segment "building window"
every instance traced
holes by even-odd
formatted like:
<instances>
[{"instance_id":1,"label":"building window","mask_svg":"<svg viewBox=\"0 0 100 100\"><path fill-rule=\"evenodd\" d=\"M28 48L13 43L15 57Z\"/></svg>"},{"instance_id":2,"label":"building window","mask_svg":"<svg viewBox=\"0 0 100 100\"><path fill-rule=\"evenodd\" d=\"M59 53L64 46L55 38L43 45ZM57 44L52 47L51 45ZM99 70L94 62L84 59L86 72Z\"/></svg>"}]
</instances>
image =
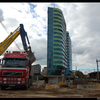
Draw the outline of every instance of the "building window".
<instances>
[{"instance_id":1,"label":"building window","mask_svg":"<svg viewBox=\"0 0 100 100\"><path fill-rule=\"evenodd\" d=\"M53 26L61 27L62 29L62 25L54 24Z\"/></svg>"},{"instance_id":2,"label":"building window","mask_svg":"<svg viewBox=\"0 0 100 100\"><path fill-rule=\"evenodd\" d=\"M63 61L54 61L54 63L63 63Z\"/></svg>"},{"instance_id":3,"label":"building window","mask_svg":"<svg viewBox=\"0 0 100 100\"><path fill-rule=\"evenodd\" d=\"M62 39L62 36L54 36L54 38L58 38Z\"/></svg>"},{"instance_id":4,"label":"building window","mask_svg":"<svg viewBox=\"0 0 100 100\"><path fill-rule=\"evenodd\" d=\"M62 48L62 44L55 44L52 46L61 46Z\"/></svg>"},{"instance_id":5,"label":"building window","mask_svg":"<svg viewBox=\"0 0 100 100\"><path fill-rule=\"evenodd\" d=\"M53 22L56 23L62 24L62 22L54 20Z\"/></svg>"},{"instance_id":6,"label":"building window","mask_svg":"<svg viewBox=\"0 0 100 100\"><path fill-rule=\"evenodd\" d=\"M62 15L60 14L54 14L54 15L62 17Z\"/></svg>"},{"instance_id":7,"label":"building window","mask_svg":"<svg viewBox=\"0 0 100 100\"><path fill-rule=\"evenodd\" d=\"M54 17L54 19L58 19L62 21L62 19L58 17Z\"/></svg>"},{"instance_id":8,"label":"building window","mask_svg":"<svg viewBox=\"0 0 100 100\"><path fill-rule=\"evenodd\" d=\"M53 10L55 14L55 12L57 12L61 14L62 14L62 12L58 10Z\"/></svg>"}]
</instances>

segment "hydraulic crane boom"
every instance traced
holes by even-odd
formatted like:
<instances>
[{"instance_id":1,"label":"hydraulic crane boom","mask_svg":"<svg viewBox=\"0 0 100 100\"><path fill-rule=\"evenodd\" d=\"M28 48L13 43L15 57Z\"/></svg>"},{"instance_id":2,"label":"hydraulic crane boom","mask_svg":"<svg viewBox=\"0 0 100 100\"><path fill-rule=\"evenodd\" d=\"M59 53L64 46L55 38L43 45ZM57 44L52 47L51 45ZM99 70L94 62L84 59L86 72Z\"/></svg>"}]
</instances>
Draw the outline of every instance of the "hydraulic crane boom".
<instances>
[{"instance_id":1,"label":"hydraulic crane boom","mask_svg":"<svg viewBox=\"0 0 100 100\"><path fill-rule=\"evenodd\" d=\"M31 51L31 46L30 45L29 39L28 39L27 32L24 30L24 27L23 24L20 24L20 26L13 32L10 33L10 35L4 41L0 43L0 55L2 55L6 49L8 48L15 39L18 37L19 34L21 35L22 42L24 49L29 56L31 62L31 64L36 60L36 57L34 56L34 53ZM29 44L29 46L28 47L26 42L26 38L27 38L28 44ZM25 38L25 37L27 37Z\"/></svg>"}]
</instances>

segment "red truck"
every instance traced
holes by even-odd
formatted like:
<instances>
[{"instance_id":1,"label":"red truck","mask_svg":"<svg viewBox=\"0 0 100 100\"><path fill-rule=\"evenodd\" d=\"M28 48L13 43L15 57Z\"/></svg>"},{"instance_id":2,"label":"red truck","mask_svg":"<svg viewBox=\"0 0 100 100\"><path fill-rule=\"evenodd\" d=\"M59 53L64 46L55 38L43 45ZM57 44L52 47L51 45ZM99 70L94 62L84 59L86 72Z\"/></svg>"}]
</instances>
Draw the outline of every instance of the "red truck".
<instances>
[{"instance_id":1,"label":"red truck","mask_svg":"<svg viewBox=\"0 0 100 100\"><path fill-rule=\"evenodd\" d=\"M18 51L14 51L11 53L10 51L5 53L3 58L2 59L2 65L1 62L1 58L0 61L0 84L1 90L3 90L7 88L8 87L23 87L27 90L32 84L32 76L34 75L34 71L32 65L31 65L36 59L35 54L34 56L34 52L32 52L30 44L27 33L24 29L24 25L22 24L20 24L20 25L15 31L10 33L8 37L2 42L0 44L0 54L1 56L4 52L19 35L21 36L22 43L24 48L25 52L19 52L22 50ZM4 25L0 22L3 26L4 28ZM28 41L28 45L27 43ZM18 48L18 45L17 46Z\"/></svg>"},{"instance_id":2,"label":"red truck","mask_svg":"<svg viewBox=\"0 0 100 100\"><path fill-rule=\"evenodd\" d=\"M31 62L27 54L27 53L22 52L18 51L14 51L11 53L10 51L5 53L3 59L2 57L2 62L0 70L0 84L1 90L3 90L7 88L8 87L22 87L27 90L32 84L32 77L34 74L33 68L31 64Z\"/></svg>"}]
</instances>

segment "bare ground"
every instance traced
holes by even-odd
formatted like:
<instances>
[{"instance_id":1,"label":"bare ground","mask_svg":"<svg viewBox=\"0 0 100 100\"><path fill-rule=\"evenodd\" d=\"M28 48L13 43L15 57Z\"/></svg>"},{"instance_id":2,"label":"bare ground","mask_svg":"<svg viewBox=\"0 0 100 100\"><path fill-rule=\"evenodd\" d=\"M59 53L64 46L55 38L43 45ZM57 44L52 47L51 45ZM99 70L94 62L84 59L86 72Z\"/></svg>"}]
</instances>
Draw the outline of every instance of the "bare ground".
<instances>
[{"instance_id":1,"label":"bare ground","mask_svg":"<svg viewBox=\"0 0 100 100\"><path fill-rule=\"evenodd\" d=\"M81 98L84 97L82 98L87 97L92 97L90 98L95 97L100 97L100 83L97 83L89 82L90 85L94 85L95 84L97 88L95 89L89 89L91 88L87 89L78 89L74 86L71 86L71 88L67 88L65 87L59 88L59 85L57 84L46 84L46 87L44 88L38 88L34 85L32 86L27 90L19 89L21 88L17 89L9 88L5 90L1 90L0 88L0 97L4 97L9 98L7 97L12 97L16 98L21 97L23 98L24 96L24 98L29 97L27 98L42 97L55 97L57 98L62 97L66 98L64 97L70 97L72 98L77 97Z\"/></svg>"}]
</instances>

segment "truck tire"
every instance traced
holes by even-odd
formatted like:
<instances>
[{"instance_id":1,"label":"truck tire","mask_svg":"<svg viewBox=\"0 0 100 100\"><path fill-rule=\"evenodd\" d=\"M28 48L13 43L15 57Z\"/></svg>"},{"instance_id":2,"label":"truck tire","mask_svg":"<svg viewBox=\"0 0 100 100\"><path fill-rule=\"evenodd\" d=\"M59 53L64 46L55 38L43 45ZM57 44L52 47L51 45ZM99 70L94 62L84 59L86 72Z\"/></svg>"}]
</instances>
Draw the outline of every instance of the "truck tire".
<instances>
[{"instance_id":1,"label":"truck tire","mask_svg":"<svg viewBox=\"0 0 100 100\"><path fill-rule=\"evenodd\" d=\"M5 87L1 87L1 90L5 90L7 88Z\"/></svg>"},{"instance_id":2,"label":"truck tire","mask_svg":"<svg viewBox=\"0 0 100 100\"><path fill-rule=\"evenodd\" d=\"M28 82L28 88L30 88L30 83L31 79L29 79Z\"/></svg>"},{"instance_id":3,"label":"truck tire","mask_svg":"<svg viewBox=\"0 0 100 100\"><path fill-rule=\"evenodd\" d=\"M32 86L32 82L31 81L30 86Z\"/></svg>"},{"instance_id":4,"label":"truck tire","mask_svg":"<svg viewBox=\"0 0 100 100\"><path fill-rule=\"evenodd\" d=\"M31 79L30 86L32 86L33 80L32 76Z\"/></svg>"}]
</instances>

